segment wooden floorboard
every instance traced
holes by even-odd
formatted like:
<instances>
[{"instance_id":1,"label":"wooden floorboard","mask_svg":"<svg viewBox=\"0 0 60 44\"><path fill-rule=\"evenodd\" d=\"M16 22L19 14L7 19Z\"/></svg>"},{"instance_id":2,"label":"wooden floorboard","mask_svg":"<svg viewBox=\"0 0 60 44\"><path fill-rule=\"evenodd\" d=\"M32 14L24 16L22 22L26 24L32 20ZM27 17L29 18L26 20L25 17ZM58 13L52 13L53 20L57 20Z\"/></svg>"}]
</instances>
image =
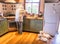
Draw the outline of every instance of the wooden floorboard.
<instances>
[{"instance_id":1,"label":"wooden floorboard","mask_svg":"<svg viewBox=\"0 0 60 44\"><path fill-rule=\"evenodd\" d=\"M38 34L37 33L25 32L21 33L23 34L18 34L17 30L16 32L11 32L7 33L4 35L0 37L0 44L60 44L60 34L58 34L53 38L47 42L47 43L40 40L37 40L38 36Z\"/></svg>"},{"instance_id":2,"label":"wooden floorboard","mask_svg":"<svg viewBox=\"0 0 60 44\"><path fill-rule=\"evenodd\" d=\"M23 34L18 34L18 32L10 32L0 37L0 44L45 44L44 42L36 40L38 36L38 34L37 33L25 32L21 33ZM37 43L37 42L38 42L39 43Z\"/></svg>"}]
</instances>

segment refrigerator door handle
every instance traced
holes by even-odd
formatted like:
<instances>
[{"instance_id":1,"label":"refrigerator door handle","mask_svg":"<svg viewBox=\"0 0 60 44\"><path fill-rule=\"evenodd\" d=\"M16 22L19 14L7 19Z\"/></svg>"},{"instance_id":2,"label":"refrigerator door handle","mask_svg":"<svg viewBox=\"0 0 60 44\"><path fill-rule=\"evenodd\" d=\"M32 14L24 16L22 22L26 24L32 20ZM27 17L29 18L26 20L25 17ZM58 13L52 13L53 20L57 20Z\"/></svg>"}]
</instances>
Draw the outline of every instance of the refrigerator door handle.
<instances>
[{"instance_id":1,"label":"refrigerator door handle","mask_svg":"<svg viewBox=\"0 0 60 44\"><path fill-rule=\"evenodd\" d=\"M45 24L45 20L43 20L43 27Z\"/></svg>"}]
</instances>

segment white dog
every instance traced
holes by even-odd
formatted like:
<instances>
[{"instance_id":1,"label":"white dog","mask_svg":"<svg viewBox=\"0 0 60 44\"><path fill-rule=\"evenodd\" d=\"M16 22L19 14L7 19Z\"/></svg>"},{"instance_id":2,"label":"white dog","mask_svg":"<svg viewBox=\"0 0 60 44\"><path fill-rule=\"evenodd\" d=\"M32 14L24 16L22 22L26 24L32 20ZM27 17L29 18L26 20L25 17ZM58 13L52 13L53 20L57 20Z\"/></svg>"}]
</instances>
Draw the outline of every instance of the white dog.
<instances>
[{"instance_id":1,"label":"white dog","mask_svg":"<svg viewBox=\"0 0 60 44\"><path fill-rule=\"evenodd\" d=\"M38 35L38 40L41 40L47 42L48 40L52 38L51 35L48 34L42 31L40 31L40 33Z\"/></svg>"}]
</instances>

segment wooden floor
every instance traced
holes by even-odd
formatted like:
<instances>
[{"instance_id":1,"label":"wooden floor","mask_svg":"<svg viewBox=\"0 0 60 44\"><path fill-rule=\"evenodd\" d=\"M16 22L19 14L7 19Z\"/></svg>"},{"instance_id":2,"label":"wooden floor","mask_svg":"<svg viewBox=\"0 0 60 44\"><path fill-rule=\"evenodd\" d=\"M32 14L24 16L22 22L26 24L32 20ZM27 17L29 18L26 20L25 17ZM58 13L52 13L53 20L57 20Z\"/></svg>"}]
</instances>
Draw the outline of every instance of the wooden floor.
<instances>
[{"instance_id":1,"label":"wooden floor","mask_svg":"<svg viewBox=\"0 0 60 44\"><path fill-rule=\"evenodd\" d=\"M53 38L47 42L44 42L40 40L37 40L38 36L38 34L29 32L24 32L21 34L16 33L18 32L10 32L0 37L0 44L60 44L60 34L57 35Z\"/></svg>"},{"instance_id":2,"label":"wooden floor","mask_svg":"<svg viewBox=\"0 0 60 44\"><path fill-rule=\"evenodd\" d=\"M0 37L0 44L45 44L45 42L38 40L37 41L38 34L29 32L24 32L21 34L16 33L18 32L10 32Z\"/></svg>"}]
</instances>

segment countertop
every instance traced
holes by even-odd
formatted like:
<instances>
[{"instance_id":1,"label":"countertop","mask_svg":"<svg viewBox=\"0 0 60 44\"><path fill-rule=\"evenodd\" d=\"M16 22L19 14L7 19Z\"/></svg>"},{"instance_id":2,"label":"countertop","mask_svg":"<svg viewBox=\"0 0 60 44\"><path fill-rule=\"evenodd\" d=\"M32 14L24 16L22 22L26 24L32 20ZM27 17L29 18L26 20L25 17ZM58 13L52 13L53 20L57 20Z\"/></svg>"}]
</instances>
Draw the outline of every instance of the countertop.
<instances>
[{"instance_id":1,"label":"countertop","mask_svg":"<svg viewBox=\"0 0 60 44\"><path fill-rule=\"evenodd\" d=\"M26 16L27 19L43 19L43 17L33 16Z\"/></svg>"},{"instance_id":2,"label":"countertop","mask_svg":"<svg viewBox=\"0 0 60 44\"><path fill-rule=\"evenodd\" d=\"M31 16L29 15L25 17L28 19L43 19L43 17ZM5 18L9 18L7 19L11 18L9 19L15 19L15 16L7 16L9 17L3 17Z\"/></svg>"}]
</instances>

